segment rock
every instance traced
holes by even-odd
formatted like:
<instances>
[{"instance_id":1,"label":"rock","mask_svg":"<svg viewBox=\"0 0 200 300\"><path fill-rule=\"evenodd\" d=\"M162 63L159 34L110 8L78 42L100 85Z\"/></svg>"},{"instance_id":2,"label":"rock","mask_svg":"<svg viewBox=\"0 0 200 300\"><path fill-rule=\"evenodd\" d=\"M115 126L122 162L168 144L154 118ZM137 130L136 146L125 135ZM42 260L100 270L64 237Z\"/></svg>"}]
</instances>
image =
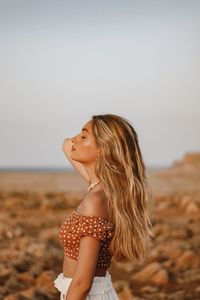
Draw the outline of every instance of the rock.
<instances>
[{"instance_id":1,"label":"rock","mask_svg":"<svg viewBox=\"0 0 200 300\"><path fill-rule=\"evenodd\" d=\"M164 300L168 299L167 294L163 292L158 292L156 295L159 300Z\"/></svg>"},{"instance_id":2,"label":"rock","mask_svg":"<svg viewBox=\"0 0 200 300\"><path fill-rule=\"evenodd\" d=\"M173 263L171 260L166 260L168 261L164 261L162 264L164 268L169 269L172 267Z\"/></svg>"},{"instance_id":3,"label":"rock","mask_svg":"<svg viewBox=\"0 0 200 300\"><path fill-rule=\"evenodd\" d=\"M123 290L125 286L129 287L129 285L130 285L128 281L124 280L118 280L114 282L113 281L113 286L117 292L119 292Z\"/></svg>"},{"instance_id":4,"label":"rock","mask_svg":"<svg viewBox=\"0 0 200 300\"><path fill-rule=\"evenodd\" d=\"M200 210L196 203L192 202L187 205L185 210L187 214L199 214L200 212Z\"/></svg>"},{"instance_id":5,"label":"rock","mask_svg":"<svg viewBox=\"0 0 200 300\"><path fill-rule=\"evenodd\" d=\"M29 247L29 245L33 244L32 243L31 239L24 236L20 237L14 240L14 245L15 249L23 252Z\"/></svg>"},{"instance_id":6,"label":"rock","mask_svg":"<svg viewBox=\"0 0 200 300\"><path fill-rule=\"evenodd\" d=\"M200 286L196 287L195 292L199 294L200 294Z\"/></svg>"},{"instance_id":7,"label":"rock","mask_svg":"<svg viewBox=\"0 0 200 300\"><path fill-rule=\"evenodd\" d=\"M33 256L38 258L42 258L44 256L45 248L45 244L34 243L32 244L26 249L26 253Z\"/></svg>"},{"instance_id":8,"label":"rock","mask_svg":"<svg viewBox=\"0 0 200 300\"><path fill-rule=\"evenodd\" d=\"M144 282L147 281L154 283L157 285L165 285L169 282L169 278L167 270L164 269L160 263L154 262L145 267L140 271L134 274L132 277L133 280Z\"/></svg>"},{"instance_id":9,"label":"rock","mask_svg":"<svg viewBox=\"0 0 200 300\"><path fill-rule=\"evenodd\" d=\"M199 268L193 268L195 269L191 268L192 269L188 268L190 269L179 272L178 276L177 276L176 280L179 284L184 285L194 282L200 282L200 273ZM177 270L176 273L178 273Z\"/></svg>"},{"instance_id":10,"label":"rock","mask_svg":"<svg viewBox=\"0 0 200 300\"><path fill-rule=\"evenodd\" d=\"M151 250L147 258L149 264L151 262L157 261L158 256L159 258L160 252L158 247L156 247L152 249Z\"/></svg>"},{"instance_id":11,"label":"rock","mask_svg":"<svg viewBox=\"0 0 200 300\"><path fill-rule=\"evenodd\" d=\"M6 282L6 287L8 290L17 291L22 290L24 287L24 285L18 281L16 279L16 275L17 274L13 273Z\"/></svg>"},{"instance_id":12,"label":"rock","mask_svg":"<svg viewBox=\"0 0 200 300\"><path fill-rule=\"evenodd\" d=\"M182 255L176 260L175 265L175 269L176 271L180 271L185 270L189 268L194 268L198 266L199 266L200 260L199 262L199 257L196 256L192 250L185 250Z\"/></svg>"},{"instance_id":13,"label":"rock","mask_svg":"<svg viewBox=\"0 0 200 300\"><path fill-rule=\"evenodd\" d=\"M182 254L183 250L177 247L177 245L173 245L170 243L167 245L163 245L162 250L163 252L164 250L166 254L170 259L175 260Z\"/></svg>"},{"instance_id":14,"label":"rock","mask_svg":"<svg viewBox=\"0 0 200 300\"><path fill-rule=\"evenodd\" d=\"M174 300L174 299L177 300L184 300L185 299L184 295L184 291L182 290L178 291L176 291L172 293L169 294L167 299ZM192 298L194 297L190 298L190 299L194 299Z\"/></svg>"},{"instance_id":15,"label":"rock","mask_svg":"<svg viewBox=\"0 0 200 300\"><path fill-rule=\"evenodd\" d=\"M34 264L36 265L32 265L29 270L29 272L33 277L37 277L41 274L43 270L42 269L43 266L40 264Z\"/></svg>"},{"instance_id":16,"label":"rock","mask_svg":"<svg viewBox=\"0 0 200 300\"><path fill-rule=\"evenodd\" d=\"M58 299L58 296L55 299L52 294L54 294L50 292L46 289L42 287L36 287L34 295L34 299L41 300L56 299ZM56 293L58 295L59 294L58 291ZM55 294L55 290L54 293Z\"/></svg>"},{"instance_id":17,"label":"rock","mask_svg":"<svg viewBox=\"0 0 200 300\"><path fill-rule=\"evenodd\" d=\"M19 238L19 237L23 236L24 233L22 228L21 227L17 227L17 229L16 227L13 233L13 234L15 238Z\"/></svg>"},{"instance_id":18,"label":"rock","mask_svg":"<svg viewBox=\"0 0 200 300\"><path fill-rule=\"evenodd\" d=\"M156 211L162 211L167 209L168 207L169 209L170 203L166 201L167 202L162 202L160 203L155 207Z\"/></svg>"},{"instance_id":19,"label":"rock","mask_svg":"<svg viewBox=\"0 0 200 300\"><path fill-rule=\"evenodd\" d=\"M141 293L154 293L158 291L158 288L154 286L144 286L140 289Z\"/></svg>"},{"instance_id":20,"label":"rock","mask_svg":"<svg viewBox=\"0 0 200 300\"><path fill-rule=\"evenodd\" d=\"M141 299L142 300L142 298L138 298L134 297L134 296L131 291L131 289L127 286L125 286L123 290L120 292L118 294L120 300L135 300L139 299L137 300Z\"/></svg>"},{"instance_id":21,"label":"rock","mask_svg":"<svg viewBox=\"0 0 200 300\"><path fill-rule=\"evenodd\" d=\"M35 288L33 287L27 289L23 291L22 290L19 294L19 297L29 300L30 298L30 300L34 299Z\"/></svg>"},{"instance_id":22,"label":"rock","mask_svg":"<svg viewBox=\"0 0 200 300\"><path fill-rule=\"evenodd\" d=\"M50 240L56 237L57 235L57 228L49 228L41 230L40 235L39 233L39 238L43 240Z\"/></svg>"},{"instance_id":23,"label":"rock","mask_svg":"<svg viewBox=\"0 0 200 300\"><path fill-rule=\"evenodd\" d=\"M6 236L8 239L12 239L14 236L14 235L12 231L8 231L6 232Z\"/></svg>"},{"instance_id":24,"label":"rock","mask_svg":"<svg viewBox=\"0 0 200 300\"><path fill-rule=\"evenodd\" d=\"M18 296L14 295L9 295L5 297L4 296L4 300L18 300Z\"/></svg>"},{"instance_id":25,"label":"rock","mask_svg":"<svg viewBox=\"0 0 200 300\"><path fill-rule=\"evenodd\" d=\"M185 210L186 206L192 201L191 197L188 195L184 195L186 196L183 196L181 200L179 205L181 209Z\"/></svg>"},{"instance_id":26,"label":"rock","mask_svg":"<svg viewBox=\"0 0 200 300\"><path fill-rule=\"evenodd\" d=\"M115 262L115 264L116 268L121 269L123 271L127 272L131 272L135 269L135 265L132 263L128 262L122 263L124 262Z\"/></svg>"},{"instance_id":27,"label":"rock","mask_svg":"<svg viewBox=\"0 0 200 300\"><path fill-rule=\"evenodd\" d=\"M169 276L167 270L163 269L161 269L153 275L151 279L151 282L156 283L154 284L161 286L159 285L164 285L168 284L169 280Z\"/></svg>"},{"instance_id":28,"label":"rock","mask_svg":"<svg viewBox=\"0 0 200 300\"><path fill-rule=\"evenodd\" d=\"M44 272L37 278L35 284L36 282L36 286L44 291L50 293L55 293L55 288L53 284L54 274L54 273L50 271L46 271Z\"/></svg>"},{"instance_id":29,"label":"rock","mask_svg":"<svg viewBox=\"0 0 200 300\"><path fill-rule=\"evenodd\" d=\"M26 285L29 286L33 284L34 284L34 279L32 275L27 272L23 272L25 273L21 273L17 274L17 280L22 283L26 286Z\"/></svg>"},{"instance_id":30,"label":"rock","mask_svg":"<svg viewBox=\"0 0 200 300\"><path fill-rule=\"evenodd\" d=\"M174 260L182 254L183 250L182 250L175 245L171 244L168 244L164 243L166 244L162 244L152 249L149 254L148 258L148 262L156 261L160 261L160 259L168 261L172 261Z\"/></svg>"},{"instance_id":31,"label":"rock","mask_svg":"<svg viewBox=\"0 0 200 300\"><path fill-rule=\"evenodd\" d=\"M11 274L11 270L9 268L5 267L2 265L0 267L0 283L3 283Z\"/></svg>"},{"instance_id":32,"label":"rock","mask_svg":"<svg viewBox=\"0 0 200 300\"><path fill-rule=\"evenodd\" d=\"M11 249L1 249L0 254L0 260L2 263L3 265L3 263L7 264L9 262L14 258L12 257L17 257L18 255L18 251L16 249L12 249L12 252Z\"/></svg>"},{"instance_id":33,"label":"rock","mask_svg":"<svg viewBox=\"0 0 200 300\"><path fill-rule=\"evenodd\" d=\"M189 152L184 155L184 156L180 161L176 161L174 162L174 166L178 166L183 168L185 166L194 166L195 168L199 168L200 166L200 153L198 152Z\"/></svg>"},{"instance_id":34,"label":"rock","mask_svg":"<svg viewBox=\"0 0 200 300\"><path fill-rule=\"evenodd\" d=\"M19 272L24 272L28 270L30 266L30 259L22 256L23 257L19 257L15 259L12 263L12 266L16 268L15 269Z\"/></svg>"},{"instance_id":35,"label":"rock","mask_svg":"<svg viewBox=\"0 0 200 300\"><path fill-rule=\"evenodd\" d=\"M145 281L150 280L150 279L154 274L160 270L162 266L160 265L162 264L155 262L153 262L151 263L146 266L140 271L134 274L131 278L136 280L139 281Z\"/></svg>"}]
</instances>

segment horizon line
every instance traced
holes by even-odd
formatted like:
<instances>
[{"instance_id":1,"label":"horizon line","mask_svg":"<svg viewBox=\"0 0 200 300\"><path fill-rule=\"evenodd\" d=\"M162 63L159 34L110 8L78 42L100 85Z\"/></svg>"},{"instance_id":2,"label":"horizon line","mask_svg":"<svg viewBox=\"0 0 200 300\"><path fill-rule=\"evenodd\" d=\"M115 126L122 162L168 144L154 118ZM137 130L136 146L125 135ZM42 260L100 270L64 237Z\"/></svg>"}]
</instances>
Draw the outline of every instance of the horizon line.
<instances>
[{"instance_id":1,"label":"horizon line","mask_svg":"<svg viewBox=\"0 0 200 300\"><path fill-rule=\"evenodd\" d=\"M65 171L70 172L76 171L74 167L37 167L30 166L26 167L0 167L0 172L30 172L28 171L33 172L61 172ZM169 165L146 165L146 168L151 170L152 169L165 169L171 166Z\"/></svg>"}]
</instances>

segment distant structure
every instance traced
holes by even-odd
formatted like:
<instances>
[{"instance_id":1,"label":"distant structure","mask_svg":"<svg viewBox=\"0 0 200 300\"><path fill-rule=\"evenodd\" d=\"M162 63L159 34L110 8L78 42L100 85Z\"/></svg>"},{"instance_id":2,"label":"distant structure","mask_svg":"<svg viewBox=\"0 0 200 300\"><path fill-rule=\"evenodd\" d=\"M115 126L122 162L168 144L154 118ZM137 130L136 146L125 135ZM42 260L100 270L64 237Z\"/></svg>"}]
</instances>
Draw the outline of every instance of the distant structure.
<instances>
[{"instance_id":1,"label":"distant structure","mask_svg":"<svg viewBox=\"0 0 200 300\"><path fill-rule=\"evenodd\" d=\"M200 168L200 152L189 152L184 155L183 159L182 159L179 161L175 161L173 165L173 166L177 167L175 166L188 167L196 167Z\"/></svg>"}]
</instances>

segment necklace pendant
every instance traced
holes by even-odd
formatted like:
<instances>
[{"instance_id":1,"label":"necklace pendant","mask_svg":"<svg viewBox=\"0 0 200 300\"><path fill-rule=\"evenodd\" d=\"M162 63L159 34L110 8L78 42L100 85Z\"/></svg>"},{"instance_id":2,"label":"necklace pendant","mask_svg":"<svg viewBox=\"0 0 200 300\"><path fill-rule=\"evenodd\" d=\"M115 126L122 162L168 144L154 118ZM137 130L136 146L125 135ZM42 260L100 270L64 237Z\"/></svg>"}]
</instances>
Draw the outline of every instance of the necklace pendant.
<instances>
[{"instance_id":1,"label":"necklace pendant","mask_svg":"<svg viewBox=\"0 0 200 300\"><path fill-rule=\"evenodd\" d=\"M88 190L90 190L100 182L100 180L96 182L91 184L90 185L88 188Z\"/></svg>"}]
</instances>

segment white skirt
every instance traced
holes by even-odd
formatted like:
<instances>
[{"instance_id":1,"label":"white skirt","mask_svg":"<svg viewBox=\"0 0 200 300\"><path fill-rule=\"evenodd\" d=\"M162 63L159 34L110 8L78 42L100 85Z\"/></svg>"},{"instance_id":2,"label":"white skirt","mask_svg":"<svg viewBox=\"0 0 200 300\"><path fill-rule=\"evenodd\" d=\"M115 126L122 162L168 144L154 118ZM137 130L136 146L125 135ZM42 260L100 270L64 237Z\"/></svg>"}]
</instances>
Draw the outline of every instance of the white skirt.
<instances>
[{"instance_id":1,"label":"white skirt","mask_svg":"<svg viewBox=\"0 0 200 300\"><path fill-rule=\"evenodd\" d=\"M119 298L112 284L111 277L111 276L107 269L105 277L103 276L96 276L93 278L93 282L90 290L86 298L84 299L89 300L119 300ZM60 273L54 281L54 285L60 292L60 300L64 300L66 296L70 283L73 278L65 277L63 273Z\"/></svg>"}]
</instances>

